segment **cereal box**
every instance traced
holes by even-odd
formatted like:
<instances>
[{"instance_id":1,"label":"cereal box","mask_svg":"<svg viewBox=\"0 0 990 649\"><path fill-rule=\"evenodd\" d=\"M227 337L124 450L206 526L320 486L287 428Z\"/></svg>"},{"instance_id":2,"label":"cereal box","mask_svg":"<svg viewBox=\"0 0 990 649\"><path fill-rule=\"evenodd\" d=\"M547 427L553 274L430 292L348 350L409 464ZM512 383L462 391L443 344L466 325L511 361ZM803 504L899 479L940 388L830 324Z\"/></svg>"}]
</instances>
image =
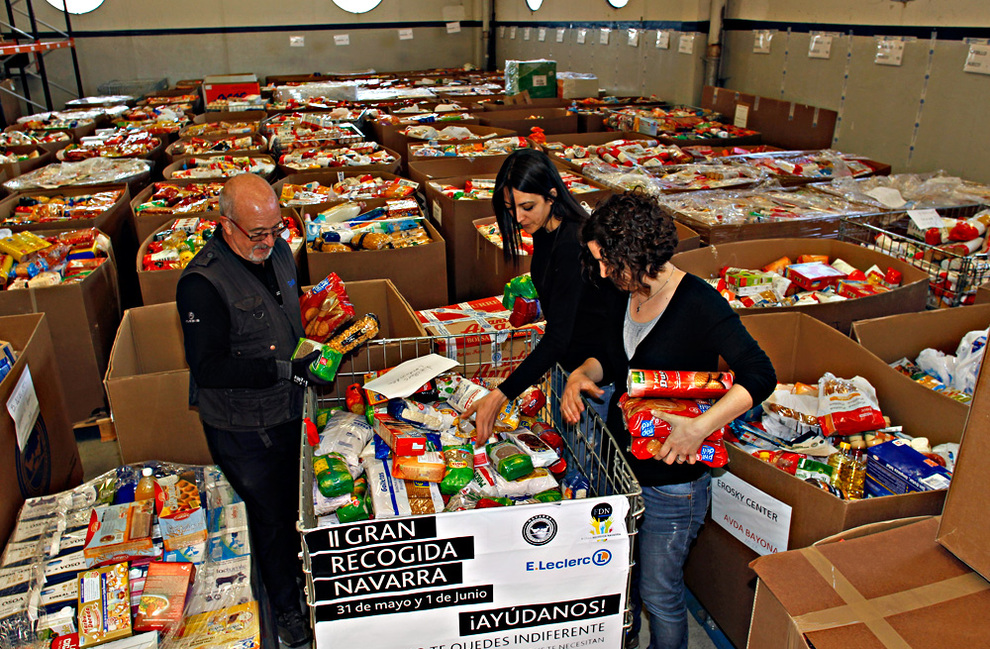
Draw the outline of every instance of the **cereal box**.
<instances>
[{"instance_id":1,"label":"cereal box","mask_svg":"<svg viewBox=\"0 0 990 649\"><path fill-rule=\"evenodd\" d=\"M80 573L78 585L78 619L79 647L86 647L132 635L129 599L128 576L127 563L119 563Z\"/></svg>"}]
</instances>

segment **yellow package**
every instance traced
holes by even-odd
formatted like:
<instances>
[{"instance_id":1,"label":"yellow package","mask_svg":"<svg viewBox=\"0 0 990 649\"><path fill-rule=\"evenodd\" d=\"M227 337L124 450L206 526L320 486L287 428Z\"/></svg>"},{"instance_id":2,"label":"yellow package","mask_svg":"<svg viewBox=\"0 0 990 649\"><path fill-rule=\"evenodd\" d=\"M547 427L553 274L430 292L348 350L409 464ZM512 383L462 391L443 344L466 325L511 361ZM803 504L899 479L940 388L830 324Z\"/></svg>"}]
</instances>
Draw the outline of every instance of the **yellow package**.
<instances>
[{"instance_id":1,"label":"yellow package","mask_svg":"<svg viewBox=\"0 0 990 649\"><path fill-rule=\"evenodd\" d=\"M419 456L398 456L393 457L392 472L393 478L415 481L438 483L442 481L445 475L446 467L442 453L434 451L429 451Z\"/></svg>"},{"instance_id":2,"label":"yellow package","mask_svg":"<svg viewBox=\"0 0 990 649\"><path fill-rule=\"evenodd\" d=\"M14 261L20 262L24 257L44 249L51 245L48 241L29 231L16 233L11 236L4 239L0 239L0 253L8 254L12 257Z\"/></svg>"}]
</instances>

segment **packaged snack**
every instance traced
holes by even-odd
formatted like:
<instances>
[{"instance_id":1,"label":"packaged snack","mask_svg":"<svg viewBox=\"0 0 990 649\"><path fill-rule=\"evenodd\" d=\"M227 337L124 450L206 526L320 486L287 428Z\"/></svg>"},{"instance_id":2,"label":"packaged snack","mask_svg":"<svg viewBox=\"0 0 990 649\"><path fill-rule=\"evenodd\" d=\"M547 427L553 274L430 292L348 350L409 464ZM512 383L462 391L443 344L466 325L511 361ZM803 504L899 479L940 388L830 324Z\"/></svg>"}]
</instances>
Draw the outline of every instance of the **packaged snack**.
<instances>
[{"instance_id":1,"label":"packaged snack","mask_svg":"<svg viewBox=\"0 0 990 649\"><path fill-rule=\"evenodd\" d=\"M510 441L503 441L487 445L487 454L496 470L503 478L510 481L532 473L534 468L531 458Z\"/></svg>"},{"instance_id":2,"label":"packaged snack","mask_svg":"<svg viewBox=\"0 0 990 649\"><path fill-rule=\"evenodd\" d=\"M353 479L348 468L347 462L338 454L333 453L326 455L313 455L313 468L319 490L324 496L330 498L351 493L353 489Z\"/></svg>"},{"instance_id":3,"label":"packaged snack","mask_svg":"<svg viewBox=\"0 0 990 649\"><path fill-rule=\"evenodd\" d=\"M623 412L626 425L631 435L635 437L652 437L665 439L670 431L670 424L658 417L655 412L693 418L697 417L706 411L712 406L708 400L646 398L630 398L627 393L620 397L619 405ZM720 429L713 433L711 437L718 435L719 440L724 429Z\"/></svg>"},{"instance_id":4,"label":"packaged snack","mask_svg":"<svg viewBox=\"0 0 990 649\"><path fill-rule=\"evenodd\" d=\"M550 467L560 459L556 451L540 438L528 429L523 428L516 431L508 433L508 437L519 448L530 457L534 468L539 468Z\"/></svg>"},{"instance_id":5,"label":"packaged snack","mask_svg":"<svg viewBox=\"0 0 990 649\"><path fill-rule=\"evenodd\" d=\"M721 437L714 439L710 436L702 442L695 455L695 460L716 468L724 466L728 463L728 455ZM631 445L631 453L635 458L644 460L656 457L661 450L667 435L662 438L657 437L651 438L633 438ZM716 432L720 434L721 430Z\"/></svg>"},{"instance_id":6,"label":"packaged snack","mask_svg":"<svg viewBox=\"0 0 990 649\"><path fill-rule=\"evenodd\" d=\"M472 447L468 445L445 445L443 449L443 455L446 468L445 474L440 483L441 494L451 495L461 491L474 477L474 457Z\"/></svg>"},{"instance_id":7,"label":"packaged snack","mask_svg":"<svg viewBox=\"0 0 990 649\"><path fill-rule=\"evenodd\" d=\"M818 410L818 420L824 436L839 435L847 435L884 428L886 424L880 410L873 386L865 379L858 376L848 380L838 378L830 373L826 373L819 379Z\"/></svg>"},{"instance_id":8,"label":"packaged snack","mask_svg":"<svg viewBox=\"0 0 990 649\"><path fill-rule=\"evenodd\" d=\"M305 338L300 338L291 358L295 360L307 356L315 351L320 352L320 356L309 365L309 370L316 376L327 382L333 381L342 358L342 354L329 346L316 341Z\"/></svg>"},{"instance_id":9,"label":"packaged snack","mask_svg":"<svg viewBox=\"0 0 990 649\"><path fill-rule=\"evenodd\" d=\"M865 494L869 497L945 489L949 487L951 475L942 465L913 448L908 441L900 438L868 448L865 487Z\"/></svg>"},{"instance_id":10,"label":"packaged snack","mask_svg":"<svg viewBox=\"0 0 990 649\"><path fill-rule=\"evenodd\" d=\"M662 371L658 370L633 370L629 371L627 379L627 394L631 397L672 397L688 399L703 399L719 397L725 394L733 385L733 372Z\"/></svg>"},{"instance_id":11,"label":"packaged snack","mask_svg":"<svg viewBox=\"0 0 990 649\"><path fill-rule=\"evenodd\" d=\"M439 483L443 480L445 472L445 463L443 454L435 451L428 451L421 455L413 457L396 455L392 462L392 477L400 479L435 483Z\"/></svg>"},{"instance_id":12,"label":"packaged snack","mask_svg":"<svg viewBox=\"0 0 990 649\"><path fill-rule=\"evenodd\" d=\"M399 421L385 414L376 414L374 420L374 431L389 447L395 455L408 456L418 456L426 452L428 443L425 433L411 424Z\"/></svg>"},{"instance_id":13,"label":"packaged snack","mask_svg":"<svg viewBox=\"0 0 990 649\"><path fill-rule=\"evenodd\" d=\"M128 567L126 563L119 563L80 573L78 580L78 633L79 647L88 647L116 639L130 636L132 632L130 612Z\"/></svg>"},{"instance_id":14,"label":"packaged snack","mask_svg":"<svg viewBox=\"0 0 990 649\"><path fill-rule=\"evenodd\" d=\"M195 475L191 470L178 475L165 476L157 479L155 483L155 506L159 517L170 517L181 512L196 510L201 507L200 493L196 483Z\"/></svg>"},{"instance_id":15,"label":"packaged snack","mask_svg":"<svg viewBox=\"0 0 990 649\"><path fill-rule=\"evenodd\" d=\"M360 318L354 323L327 342L328 346L342 354L349 353L362 344L374 338L379 333L379 321L376 315L369 313Z\"/></svg>"},{"instance_id":16,"label":"packaged snack","mask_svg":"<svg viewBox=\"0 0 990 649\"><path fill-rule=\"evenodd\" d=\"M454 425L454 417L440 412L431 406L407 399L397 399L388 401L388 414L397 419L431 431L445 431Z\"/></svg>"},{"instance_id":17,"label":"packaged snack","mask_svg":"<svg viewBox=\"0 0 990 649\"><path fill-rule=\"evenodd\" d=\"M357 415L363 415L365 411L365 403L362 394L360 384L355 383L350 385L346 389L345 398L345 402L348 410Z\"/></svg>"},{"instance_id":18,"label":"packaged snack","mask_svg":"<svg viewBox=\"0 0 990 649\"><path fill-rule=\"evenodd\" d=\"M245 603L191 616L187 620L181 644L190 649L216 649L237 647L247 649L253 649L261 647L260 619L257 601L252 601Z\"/></svg>"},{"instance_id":19,"label":"packaged snack","mask_svg":"<svg viewBox=\"0 0 990 649\"><path fill-rule=\"evenodd\" d=\"M190 563L178 563L150 562L133 626L135 631L181 631L187 594L195 573L195 567Z\"/></svg>"},{"instance_id":20,"label":"packaged snack","mask_svg":"<svg viewBox=\"0 0 990 649\"><path fill-rule=\"evenodd\" d=\"M535 418L546 404L546 396L540 388L533 386L526 390L518 397L519 409L522 415Z\"/></svg>"},{"instance_id":21,"label":"packaged snack","mask_svg":"<svg viewBox=\"0 0 990 649\"><path fill-rule=\"evenodd\" d=\"M343 283L335 273L331 273L328 277L305 293L300 299L300 306L305 332L307 337L318 342L324 342L336 330L355 315L355 311L345 290Z\"/></svg>"},{"instance_id":22,"label":"packaged snack","mask_svg":"<svg viewBox=\"0 0 990 649\"><path fill-rule=\"evenodd\" d=\"M151 532L154 507L150 499L135 502L97 507L92 510L84 550L87 565L95 566L116 561L125 561L132 558L157 556L159 552L152 543Z\"/></svg>"},{"instance_id":23,"label":"packaged snack","mask_svg":"<svg viewBox=\"0 0 990 649\"><path fill-rule=\"evenodd\" d=\"M820 291L829 286L836 286L840 280L847 278L845 274L826 263L818 261L807 263L792 264L786 268L784 276L805 290L812 291Z\"/></svg>"}]
</instances>

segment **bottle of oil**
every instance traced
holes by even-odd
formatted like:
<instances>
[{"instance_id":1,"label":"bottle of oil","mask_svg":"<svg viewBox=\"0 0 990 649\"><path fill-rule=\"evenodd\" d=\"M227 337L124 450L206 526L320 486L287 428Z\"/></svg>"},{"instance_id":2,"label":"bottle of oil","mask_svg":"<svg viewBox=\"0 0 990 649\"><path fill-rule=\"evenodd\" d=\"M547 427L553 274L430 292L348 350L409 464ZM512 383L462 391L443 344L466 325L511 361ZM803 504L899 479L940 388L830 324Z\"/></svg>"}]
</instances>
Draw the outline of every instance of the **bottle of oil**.
<instances>
[{"instance_id":1,"label":"bottle of oil","mask_svg":"<svg viewBox=\"0 0 990 649\"><path fill-rule=\"evenodd\" d=\"M852 499L862 499L864 496L864 491L866 471L867 466L865 452L863 449L857 449L852 452L852 456L850 476L846 490L847 498Z\"/></svg>"},{"instance_id":2,"label":"bottle of oil","mask_svg":"<svg viewBox=\"0 0 990 649\"><path fill-rule=\"evenodd\" d=\"M851 455L851 445L847 442L839 442L839 450L828 458L828 465L833 468L831 482L832 486L836 487L846 493L852 460Z\"/></svg>"}]
</instances>

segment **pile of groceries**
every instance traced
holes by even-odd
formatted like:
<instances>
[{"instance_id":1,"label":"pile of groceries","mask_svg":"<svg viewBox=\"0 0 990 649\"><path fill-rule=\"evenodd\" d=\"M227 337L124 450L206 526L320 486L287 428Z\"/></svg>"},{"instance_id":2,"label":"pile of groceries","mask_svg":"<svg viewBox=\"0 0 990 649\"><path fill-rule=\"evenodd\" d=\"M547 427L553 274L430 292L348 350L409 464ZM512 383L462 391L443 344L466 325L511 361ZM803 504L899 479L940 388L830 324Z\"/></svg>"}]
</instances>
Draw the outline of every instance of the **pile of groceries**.
<instances>
[{"instance_id":1,"label":"pile of groceries","mask_svg":"<svg viewBox=\"0 0 990 649\"><path fill-rule=\"evenodd\" d=\"M863 377L841 378L827 372L814 384L780 384L764 403L733 423L725 438L756 457L844 499L855 499L948 488L959 447L957 443L946 443L931 447L926 437L913 437L905 432L902 426L884 416L874 387Z\"/></svg>"},{"instance_id":2,"label":"pile of groceries","mask_svg":"<svg viewBox=\"0 0 990 649\"><path fill-rule=\"evenodd\" d=\"M847 300L886 293L900 286L903 278L901 272L893 268L882 269L875 265L865 270L861 270L838 258L830 261L827 255L806 254L798 256L796 263L786 256L758 269L724 267L719 270L719 278L708 280L734 308L798 306Z\"/></svg>"},{"instance_id":3,"label":"pile of groceries","mask_svg":"<svg viewBox=\"0 0 990 649\"><path fill-rule=\"evenodd\" d=\"M107 236L95 228L89 228L42 236L29 231L18 232L0 240L0 290L37 288L81 282L109 258L111 243Z\"/></svg>"},{"instance_id":4,"label":"pile of groceries","mask_svg":"<svg viewBox=\"0 0 990 649\"><path fill-rule=\"evenodd\" d=\"M250 544L245 506L218 467L149 463L122 466L69 491L26 500L0 562L0 645L13 648L22 647L82 648L98 645L107 649L185 649L258 648L261 640L259 608L252 589Z\"/></svg>"},{"instance_id":5,"label":"pile of groceries","mask_svg":"<svg viewBox=\"0 0 990 649\"><path fill-rule=\"evenodd\" d=\"M937 349L929 348L922 350L914 361L904 357L890 364L893 368L915 381L933 390L962 403L969 403L972 399L987 343L988 329L969 331L961 339L954 355L945 353Z\"/></svg>"},{"instance_id":6,"label":"pile of groceries","mask_svg":"<svg viewBox=\"0 0 990 649\"><path fill-rule=\"evenodd\" d=\"M305 214L305 220L308 251L330 253L407 248L429 244L433 241L425 227L423 215L416 200L412 198L388 199L383 204L367 210L360 202L348 202L335 205L313 216Z\"/></svg>"}]
</instances>

